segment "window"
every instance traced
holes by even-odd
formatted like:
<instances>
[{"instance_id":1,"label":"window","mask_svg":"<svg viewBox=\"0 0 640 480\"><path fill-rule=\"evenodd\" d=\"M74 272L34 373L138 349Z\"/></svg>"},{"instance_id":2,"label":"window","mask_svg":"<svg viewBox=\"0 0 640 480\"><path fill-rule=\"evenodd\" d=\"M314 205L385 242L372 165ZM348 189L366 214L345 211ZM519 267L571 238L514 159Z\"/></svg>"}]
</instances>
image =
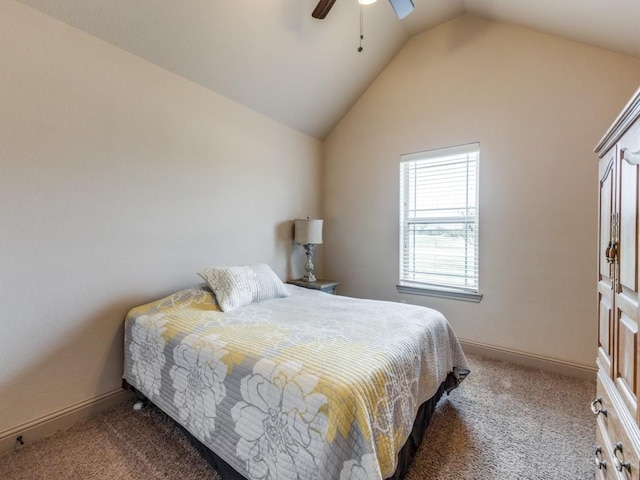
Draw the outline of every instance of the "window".
<instances>
[{"instance_id":1,"label":"window","mask_svg":"<svg viewBox=\"0 0 640 480\"><path fill-rule=\"evenodd\" d=\"M400 156L400 282L397 290L407 293L416 293L480 301L481 296L478 292L478 179L479 143Z\"/></svg>"}]
</instances>

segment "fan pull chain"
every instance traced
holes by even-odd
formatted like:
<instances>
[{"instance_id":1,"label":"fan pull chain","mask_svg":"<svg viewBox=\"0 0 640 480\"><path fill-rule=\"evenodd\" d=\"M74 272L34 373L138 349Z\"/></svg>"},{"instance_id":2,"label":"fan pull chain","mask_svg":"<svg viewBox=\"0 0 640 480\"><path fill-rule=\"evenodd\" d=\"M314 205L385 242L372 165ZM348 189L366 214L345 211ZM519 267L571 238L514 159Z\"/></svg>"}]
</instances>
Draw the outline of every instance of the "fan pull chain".
<instances>
[{"instance_id":1,"label":"fan pull chain","mask_svg":"<svg viewBox=\"0 0 640 480\"><path fill-rule=\"evenodd\" d=\"M360 5L360 42L358 50L358 52L362 52L363 50L362 42L364 38L364 34L363 29L364 31L364 19L363 21L364 13L364 9L363 5Z\"/></svg>"}]
</instances>

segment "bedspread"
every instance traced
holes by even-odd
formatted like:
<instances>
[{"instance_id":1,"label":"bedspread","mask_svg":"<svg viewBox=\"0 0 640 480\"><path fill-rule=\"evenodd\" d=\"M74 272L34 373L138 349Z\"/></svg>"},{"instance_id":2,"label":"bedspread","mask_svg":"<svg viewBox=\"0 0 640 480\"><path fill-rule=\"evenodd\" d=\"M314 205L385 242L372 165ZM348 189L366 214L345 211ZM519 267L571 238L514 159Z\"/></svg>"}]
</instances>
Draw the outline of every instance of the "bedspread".
<instances>
[{"instance_id":1,"label":"bedspread","mask_svg":"<svg viewBox=\"0 0 640 480\"><path fill-rule=\"evenodd\" d=\"M466 360L453 331L442 313L427 308L388 302L347 298L287 285L290 297L251 304L226 313L220 311L210 290L203 284L131 310L126 318L124 378L247 479L383 479L394 473L397 453L409 436L418 407L432 396L451 371L461 380L468 372Z\"/></svg>"}]
</instances>

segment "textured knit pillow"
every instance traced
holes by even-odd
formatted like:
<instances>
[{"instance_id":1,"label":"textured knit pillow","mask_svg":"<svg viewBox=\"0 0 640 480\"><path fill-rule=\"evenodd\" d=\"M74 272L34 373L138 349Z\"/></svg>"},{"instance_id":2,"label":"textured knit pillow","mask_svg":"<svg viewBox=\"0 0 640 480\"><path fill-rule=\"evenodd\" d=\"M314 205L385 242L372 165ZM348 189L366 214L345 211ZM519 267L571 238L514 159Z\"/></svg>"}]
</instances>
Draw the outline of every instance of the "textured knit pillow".
<instances>
[{"instance_id":1,"label":"textured knit pillow","mask_svg":"<svg viewBox=\"0 0 640 480\"><path fill-rule=\"evenodd\" d=\"M250 266L210 267L198 273L208 284L214 293L218 304L222 311L228 312L242 306L255 302L259 302L270 299L289 296L286 288L282 282L267 264L259 264Z\"/></svg>"}]
</instances>

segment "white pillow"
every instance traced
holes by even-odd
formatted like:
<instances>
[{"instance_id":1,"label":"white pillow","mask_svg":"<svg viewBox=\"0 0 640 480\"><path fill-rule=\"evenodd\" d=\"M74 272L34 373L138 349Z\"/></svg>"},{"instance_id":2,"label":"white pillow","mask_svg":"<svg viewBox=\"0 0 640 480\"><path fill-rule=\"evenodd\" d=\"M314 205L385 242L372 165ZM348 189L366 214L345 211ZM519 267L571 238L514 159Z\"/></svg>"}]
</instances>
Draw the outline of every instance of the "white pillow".
<instances>
[{"instance_id":1,"label":"white pillow","mask_svg":"<svg viewBox=\"0 0 640 480\"><path fill-rule=\"evenodd\" d=\"M254 302L260 302L268 299L285 297L289 295L284 284L267 264L259 264L250 266L210 267L198 273L208 284L215 295L218 304L222 311L227 312Z\"/></svg>"}]
</instances>

